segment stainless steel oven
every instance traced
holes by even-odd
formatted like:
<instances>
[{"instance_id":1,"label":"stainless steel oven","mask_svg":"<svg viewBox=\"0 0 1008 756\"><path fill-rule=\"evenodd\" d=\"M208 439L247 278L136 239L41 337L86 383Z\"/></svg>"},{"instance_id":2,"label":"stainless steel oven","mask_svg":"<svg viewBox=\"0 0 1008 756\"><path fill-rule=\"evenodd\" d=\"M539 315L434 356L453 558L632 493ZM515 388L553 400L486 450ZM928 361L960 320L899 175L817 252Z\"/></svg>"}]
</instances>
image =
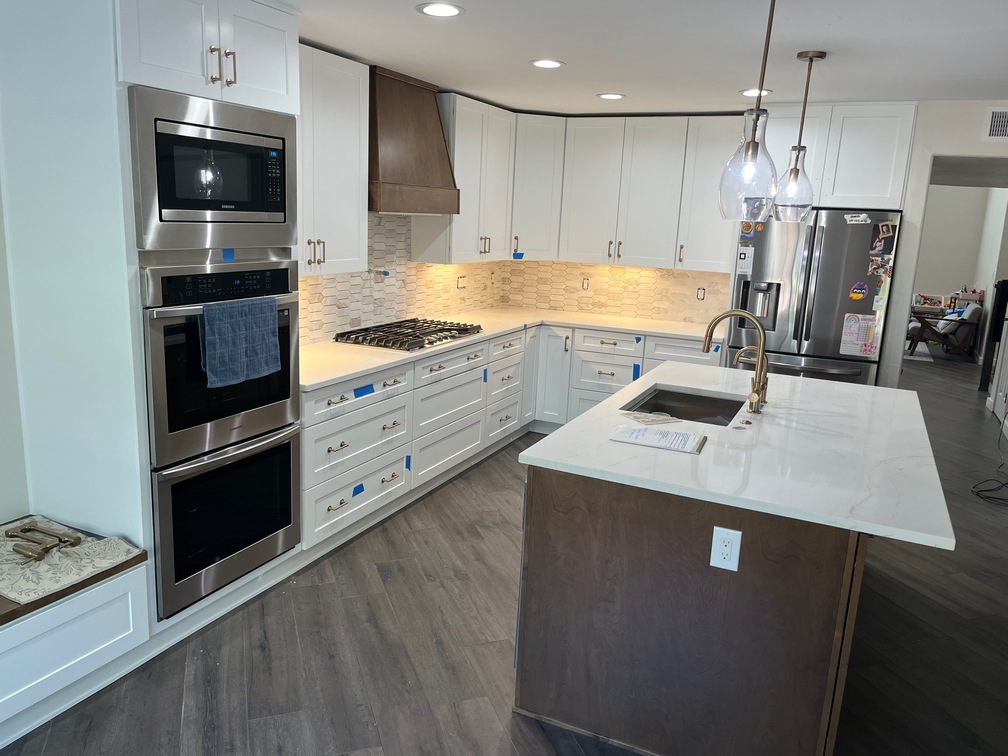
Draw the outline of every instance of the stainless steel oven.
<instances>
[{"instance_id":1,"label":"stainless steel oven","mask_svg":"<svg viewBox=\"0 0 1008 756\"><path fill-rule=\"evenodd\" d=\"M296 122L293 116L159 90L133 86L128 89L137 241L140 250L193 249L208 247L288 247L296 244Z\"/></svg>"}]
</instances>

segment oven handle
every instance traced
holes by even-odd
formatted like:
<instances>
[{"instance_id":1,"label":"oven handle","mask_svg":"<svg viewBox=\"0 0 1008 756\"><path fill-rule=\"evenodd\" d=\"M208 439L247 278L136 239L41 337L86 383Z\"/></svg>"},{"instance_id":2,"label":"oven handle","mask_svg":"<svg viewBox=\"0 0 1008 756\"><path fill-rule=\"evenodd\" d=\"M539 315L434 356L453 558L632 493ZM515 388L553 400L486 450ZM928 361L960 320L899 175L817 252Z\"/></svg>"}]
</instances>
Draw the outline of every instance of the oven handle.
<instances>
[{"instance_id":1,"label":"oven handle","mask_svg":"<svg viewBox=\"0 0 1008 756\"><path fill-rule=\"evenodd\" d=\"M249 456L272 447L278 446L292 438L297 437L300 432L300 424L296 423L266 435L232 447L209 454L168 470L155 473L155 477L158 482L169 481L192 476L213 469Z\"/></svg>"},{"instance_id":2,"label":"oven handle","mask_svg":"<svg viewBox=\"0 0 1008 756\"><path fill-rule=\"evenodd\" d=\"M203 304L197 305L187 305L171 307L159 307L148 310L148 319L153 320L203 314ZM276 296L277 306L289 306L298 302L298 294L296 292L287 294Z\"/></svg>"}]
</instances>

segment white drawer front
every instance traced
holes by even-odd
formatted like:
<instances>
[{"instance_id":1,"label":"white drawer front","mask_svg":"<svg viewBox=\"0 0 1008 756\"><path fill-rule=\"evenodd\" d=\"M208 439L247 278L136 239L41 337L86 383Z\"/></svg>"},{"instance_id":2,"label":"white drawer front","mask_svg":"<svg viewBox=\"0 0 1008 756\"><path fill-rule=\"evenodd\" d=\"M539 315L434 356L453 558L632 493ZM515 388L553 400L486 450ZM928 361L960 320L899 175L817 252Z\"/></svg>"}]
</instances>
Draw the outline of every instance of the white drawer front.
<instances>
[{"instance_id":1,"label":"white drawer front","mask_svg":"<svg viewBox=\"0 0 1008 756\"><path fill-rule=\"evenodd\" d=\"M303 515L303 544L306 549L357 521L362 517L409 490L411 478L410 467L410 444L407 443L366 463L322 483L304 492L302 499Z\"/></svg>"},{"instance_id":2,"label":"white drawer front","mask_svg":"<svg viewBox=\"0 0 1008 756\"><path fill-rule=\"evenodd\" d=\"M303 430L302 459L302 488L306 489L373 459L383 452L407 442L412 438L411 416L412 395L405 394Z\"/></svg>"},{"instance_id":3,"label":"white drawer front","mask_svg":"<svg viewBox=\"0 0 1008 756\"><path fill-rule=\"evenodd\" d=\"M501 359L491 364L487 371L488 402L492 403L506 397L511 396L521 391L523 379L523 352Z\"/></svg>"},{"instance_id":4,"label":"white drawer front","mask_svg":"<svg viewBox=\"0 0 1008 756\"><path fill-rule=\"evenodd\" d=\"M419 437L443 427L449 423L485 407L487 392L487 384L484 379L485 369L477 369L461 373L419 388L413 392L414 422L415 427L414 436Z\"/></svg>"},{"instance_id":5,"label":"white drawer front","mask_svg":"<svg viewBox=\"0 0 1008 756\"><path fill-rule=\"evenodd\" d=\"M645 358L642 366L643 373L646 373L650 371L663 364L664 364L664 360L655 359L651 358Z\"/></svg>"},{"instance_id":6,"label":"white drawer front","mask_svg":"<svg viewBox=\"0 0 1008 756\"><path fill-rule=\"evenodd\" d=\"M525 330L519 331L489 340L489 359L492 361L524 351L525 337Z\"/></svg>"},{"instance_id":7,"label":"white drawer front","mask_svg":"<svg viewBox=\"0 0 1008 756\"><path fill-rule=\"evenodd\" d=\"M658 337L648 336L645 341L644 357L661 361L673 361L715 365L720 364L720 360L723 349L720 342L715 342L710 352L705 354L702 350L702 340L696 340L680 337Z\"/></svg>"},{"instance_id":8,"label":"white drawer front","mask_svg":"<svg viewBox=\"0 0 1008 756\"><path fill-rule=\"evenodd\" d=\"M521 423L521 393L497 401L486 408L486 423L487 435L486 444L490 445L518 428Z\"/></svg>"},{"instance_id":9,"label":"white drawer front","mask_svg":"<svg viewBox=\"0 0 1008 756\"><path fill-rule=\"evenodd\" d=\"M596 391L591 391L580 389L572 389L570 393L568 407L568 422L608 398L609 394Z\"/></svg>"},{"instance_id":10,"label":"white drawer front","mask_svg":"<svg viewBox=\"0 0 1008 756\"><path fill-rule=\"evenodd\" d=\"M612 393L629 384L640 375L640 363L632 358L599 356L575 352L573 356L571 379L571 389L582 389Z\"/></svg>"},{"instance_id":11,"label":"white drawer front","mask_svg":"<svg viewBox=\"0 0 1008 756\"><path fill-rule=\"evenodd\" d=\"M412 390L413 366L410 362L378 373L371 374L306 393L302 397L302 422L305 427L324 421L373 404L383 399Z\"/></svg>"},{"instance_id":12,"label":"white drawer front","mask_svg":"<svg viewBox=\"0 0 1008 756\"><path fill-rule=\"evenodd\" d=\"M631 357L639 357L643 356L644 340L642 336L623 332L617 332L598 330L574 329L574 347L576 351Z\"/></svg>"},{"instance_id":13,"label":"white drawer front","mask_svg":"<svg viewBox=\"0 0 1008 756\"><path fill-rule=\"evenodd\" d=\"M477 367L481 368L487 365L488 346L486 341L443 353L436 357L425 357L418 360L414 363L414 383L418 387L442 380L470 369Z\"/></svg>"},{"instance_id":14,"label":"white drawer front","mask_svg":"<svg viewBox=\"0 0 1008 756\"><path fill-rule=\"evenodd\" d=\"M129 651L148 639L147 594L146 566L137 566L3 627L0 633L0 667L3 671L3 683L0 687L0 723Z\"/></svg>"},{"instance_id":15,"label":"white drawer front","mask_svg":"<svg viewBox=\"0 0 1008 756\"><path fill-rule=\"evenodd\" d=\"M484 447L486 411L481 410L471 415L458 420L425 436L414 440L412 448L412 486L415 488L477 453Z\"/></svg>"}]
</instances>

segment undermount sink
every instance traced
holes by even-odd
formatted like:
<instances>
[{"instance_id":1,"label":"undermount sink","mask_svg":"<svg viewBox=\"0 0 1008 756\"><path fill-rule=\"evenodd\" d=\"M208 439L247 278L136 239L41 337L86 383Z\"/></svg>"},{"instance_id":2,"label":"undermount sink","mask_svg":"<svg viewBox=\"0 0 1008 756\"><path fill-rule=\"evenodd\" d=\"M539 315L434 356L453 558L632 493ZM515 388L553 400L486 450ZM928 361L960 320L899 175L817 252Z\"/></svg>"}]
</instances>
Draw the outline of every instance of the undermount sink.
<instances>
[{"instance_id":1,"label":"undermount sink","mask_svg":"<svg viewBox=\"0 0 1008 756\"><path fill-rule=\"evenodd\" d=\"M636 398L620 409L624 410L648 413L663 413L675 418L725 427L729 425L746 402L745 397L729 395L710 395L685 392L666 388L657 387Z\"/></svg>"}]
</instances>

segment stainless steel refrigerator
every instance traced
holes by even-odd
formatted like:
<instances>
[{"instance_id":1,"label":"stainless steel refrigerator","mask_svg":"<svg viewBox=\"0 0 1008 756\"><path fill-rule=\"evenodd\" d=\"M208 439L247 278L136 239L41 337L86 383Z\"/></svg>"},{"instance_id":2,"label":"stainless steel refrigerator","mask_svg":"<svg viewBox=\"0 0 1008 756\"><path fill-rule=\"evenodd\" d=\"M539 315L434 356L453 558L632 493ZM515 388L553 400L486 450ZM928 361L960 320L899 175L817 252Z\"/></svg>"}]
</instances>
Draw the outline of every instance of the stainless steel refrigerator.
<instances>
[{"instance_id":1,"label":"stainless steel refrigerator","mask_svg":"<svg viewBox=\"0 0 1008 756\"><path fill-rule=\"evenodd\" d=\"M732 297L733 306L753 313L765 327L769 372L868 384L875 383L900 225L899 212L814 209L803 223L743 223L740 232ZM748 321L740 318L730 320L728 335L728 364L732 364L740 347L757 344L757 330ZM738 366L753 370L754 354L744 354Z\"/></svg>"}]
</instances>

